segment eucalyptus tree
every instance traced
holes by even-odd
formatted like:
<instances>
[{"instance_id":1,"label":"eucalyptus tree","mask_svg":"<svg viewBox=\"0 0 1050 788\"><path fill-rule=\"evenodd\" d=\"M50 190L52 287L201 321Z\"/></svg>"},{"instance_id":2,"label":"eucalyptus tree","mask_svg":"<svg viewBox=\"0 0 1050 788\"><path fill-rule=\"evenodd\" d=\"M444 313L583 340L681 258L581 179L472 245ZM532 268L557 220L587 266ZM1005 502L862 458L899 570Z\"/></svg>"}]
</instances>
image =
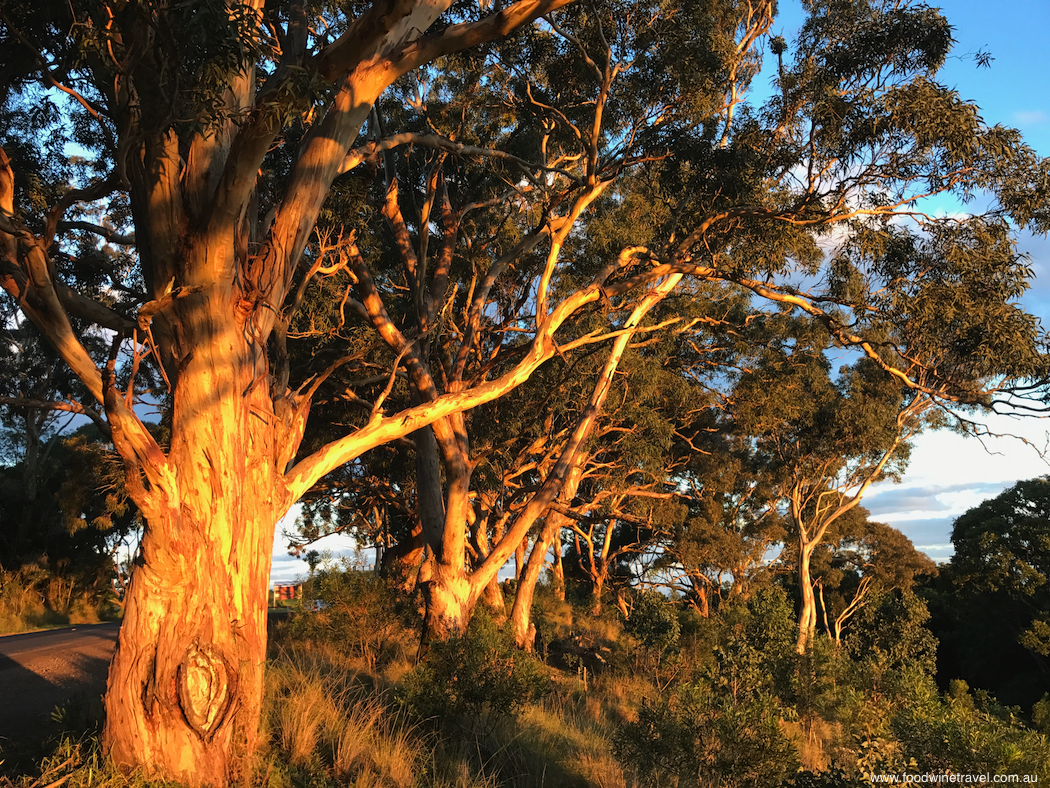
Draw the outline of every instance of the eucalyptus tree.
<instances>
[{"instance_id":1,"label":"eucalyptus tree","mask_svg":"<svg viewBox=\"0 0 1050 788\"><path fill-rule=\"evenodd\" d=\"M780 327L785 345L763 354L756 365L741 376L732 393L733 429L752 439L790 522L786 541L793 546L797 579L801 601L797 649L804 652L817 626L817 605L811 568L813 553L840 520L856 510L870 485L885 478L898 478L906 465L910 438L923 427L922 416L931 403L923 393L909 395L896 378L888 376L867 358L841 370L839 382L831 377L827 335L819 326L784 319Z\"/></svg>"},{"instance_id":2,"label":"eucalyptus tree","mask_svg":"<svg viewBox=\"0 0 1050 788\"><path fill-rule=\"evenodd\" d=\"M7 151L0 158L0 232L4 251L1 284L86 387L80 407L105 422L127 467L127 490L148 523L107 690L106 749L118 763L195 784L224 782L238 770L257 742L265 642L265 592L274 523L321 478L379 445L414 435L423 525L433 558L430 615L454 632L477 589L465 576L470 470L464 411L501 397L552 357L606 338L618 340L589 407L537 492L485 563L487 575L556 497L610 387L618 354L682 277L735 283L760 298L807 314L903 386L951 401L985 401L1041 369L1034 325L1010 304L1025 272L1005 258L1005 212L940 232L940 246L914 256L939 225L928 219L922 238L890 221L931 193L987 190L1017 226L1038 218L1046 170L1012 131L984 126L975 108L932 79L951 46L950 26L938 11L904 2L814 1L790 58L779 39L772 47L781 62L773 99L761 111L745 102L774 14L773 2L737 0L571 4L566 0L525 0L496 7L386 1L372 5L211 0L152 4L77 0L69 3L6 3L0 15L5 100L50 107L50 127L73 127L88 166L42 201L25 201L25 168ZM976 323L961 313L954 342L984 364L969 386L941 365L918 376L908 360L910 336L893 325L935 328L959 283L973 293L985 283ZM323 282L334 294L329 348L352 342L320 369L295 365L293 347L308 292ZM314 395L335 383L362 404L362 416L307 452L300 445ZM152 364L170 387L171 446L162 448L136 414L133 373ZM79 233L95 235L127 253L101 264L111 285L82 291L67 285ZM379 194L341 221L325 210L341 176L376 184ZM825 270L819 235L838 223L859 240ZM605 309L610 330L559 335L581 311ZM427 126L427 102L459 109L464 126ZM587 232L590 217L609 219L602 234ZM419 163L398 174L395 162L406 154ZM789 275L801 271L816 285L804 290ZM632 209L649 221L615 222ZM102 337L111 347L100 354L89 339Z\"/></svg>"},{"instance_id":3,"label":"eucalyptus tree","mask_svg":"<svg viewBox=\"0 0 1050 788\"><path fill-rule=\"evenodd\" d=\"M815 551L811 565L824 629L837 645L841 645L844 632L850 621L872 599L893 591L911 594L922 579L936 577L938 570L933 560L915 548L910 539L892 526L871 521L862 506L852 511L855 516L840 519L822 546Z\"/></svg>"}]
</instances>

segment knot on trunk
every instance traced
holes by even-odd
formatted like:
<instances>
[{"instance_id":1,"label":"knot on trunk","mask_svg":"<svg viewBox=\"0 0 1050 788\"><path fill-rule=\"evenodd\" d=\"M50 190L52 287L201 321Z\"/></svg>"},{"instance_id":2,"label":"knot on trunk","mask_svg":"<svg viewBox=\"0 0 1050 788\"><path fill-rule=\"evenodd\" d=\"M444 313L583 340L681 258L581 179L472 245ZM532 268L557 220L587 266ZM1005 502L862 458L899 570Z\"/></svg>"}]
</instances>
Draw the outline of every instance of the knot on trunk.
<instances>
[{"instance_id":1,"label":"knot on trunk","mask_svg":"<svg viewBox=\"0 0 1050 788\"><path fill-rule=\"evenodd\" d=\"M209 645L201 646L195 643L190 647L177 671L177 681L179 704L187 723L203 741L210 741L222 723L232 703L236 688L236 675L222 655Z\"/></svg>"}]
</instances>

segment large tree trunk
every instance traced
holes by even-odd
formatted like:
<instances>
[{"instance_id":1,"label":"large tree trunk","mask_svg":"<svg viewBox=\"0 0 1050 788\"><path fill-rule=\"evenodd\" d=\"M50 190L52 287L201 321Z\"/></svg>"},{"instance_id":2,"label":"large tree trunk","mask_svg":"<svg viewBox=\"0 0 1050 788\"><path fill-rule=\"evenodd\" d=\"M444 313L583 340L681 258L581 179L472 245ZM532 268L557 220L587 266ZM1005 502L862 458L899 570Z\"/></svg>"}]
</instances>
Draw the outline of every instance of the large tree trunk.
<instances>
[{"instance_id":1,"label":"large tree trunk","mask_svg":"<svg viewBox=\"0 0 1050 788\"><path fill-rule=\"evenodd\" d=\"M465 632L477 600L472 592L470 580L463 568L435 562L433 574L429 582L423 585L424 600L426 606L423 641L445 641L450 638L462 636Z\"/></svg>"},{"instance_id":2,"label":"large tree trunk","mask_svg":"<svg viewBox=\"0 0 1050 788\"><path fill-rule=\"evenodd\" d=\"M177 318L186 357L175 388L171 446L166 459L158 451L153 469L128 466L129 489L146 518L140 564L132 577L106 695L105 749L116 763L195 785L223 785L238 775L256 746L262 698L266 642L266 598L275 524L292 503L281 476L301 437L301 415L285 401L272 404L267 384L252 386L265 359L245 340L243 331L222 317L231 307L216 286L212 294L184 299ZM116 445L125 457L148 454L122 426L119 394L111 387L106 396Z\"/></svg>"},{"instance_id":3,"label":"large tree trunk","mask_svg":"<svg viewBox=\"0 0 1050 788\"><path fill-rule=\"evenodd\" d=\"M223 785L238 774L241 758L254 752L260 715L266 647L266 594L273 523L246 516L233 523L217 512L207 523L172 512L169 532L152 526L142 541L146 562L133 576L127 599L117 652L111 667L107 688L105 741L110 755L120 765L148 764L149 770L193 784ZM216 532L241 533L234 556Z\"/></svg>"}]
</instances>

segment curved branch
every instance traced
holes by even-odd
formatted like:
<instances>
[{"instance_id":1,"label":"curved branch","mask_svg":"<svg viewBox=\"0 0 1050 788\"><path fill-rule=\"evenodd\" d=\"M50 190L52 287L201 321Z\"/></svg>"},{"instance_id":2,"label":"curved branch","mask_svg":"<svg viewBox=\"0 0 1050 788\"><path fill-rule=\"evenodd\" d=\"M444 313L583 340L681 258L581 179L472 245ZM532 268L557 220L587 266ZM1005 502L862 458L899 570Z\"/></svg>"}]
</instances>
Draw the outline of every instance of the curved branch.
<instances>
[{"instance_id":1,"label":"curved branch","mask_svg":"<svg viewBox=\"0 0 1050 788\"><path fill-rule=\"evenodd\" d=\"M519 0L501 11L474 22L453 25L438 33L423 37L406 45L402 50L396 69L399 77L437 58L508 35L519 27L569 4L574 0Z\"/></svg>"},{"instance_id":2,"label":"curved branch","mask_svg":"<svg viewBox=\"0 0 1050 788\"><path fill-rule=\"evenodd\" d=\"M99 236L111 243L122 246L136 246L135 234L125 235L116 230L84 221L58 221L57 226L57 232L78 231L85 231Z\"/></svg>"}]
</instances>

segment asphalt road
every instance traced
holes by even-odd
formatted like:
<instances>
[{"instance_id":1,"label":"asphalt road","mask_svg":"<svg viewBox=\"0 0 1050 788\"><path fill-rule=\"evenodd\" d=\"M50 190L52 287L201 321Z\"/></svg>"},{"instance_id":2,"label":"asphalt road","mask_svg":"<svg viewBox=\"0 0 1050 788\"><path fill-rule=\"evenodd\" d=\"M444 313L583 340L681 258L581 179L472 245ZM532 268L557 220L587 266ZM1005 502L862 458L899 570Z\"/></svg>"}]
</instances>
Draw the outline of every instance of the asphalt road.
<instances>
[{"instance_id":1,"label":"asphalt road","mask_svg":"<svg viewBox=\"0 0 1050 788\"><path fill-rule=\"evenodd\" d=\"M100 717L107 673L119 630L118 622L83 626L0 637L0 761L0 772L15 773L52 737L64 727L71 729L85 728ZM56 709L64 709L64 726L51 718Z\"/></svg>"}]
</instances>

